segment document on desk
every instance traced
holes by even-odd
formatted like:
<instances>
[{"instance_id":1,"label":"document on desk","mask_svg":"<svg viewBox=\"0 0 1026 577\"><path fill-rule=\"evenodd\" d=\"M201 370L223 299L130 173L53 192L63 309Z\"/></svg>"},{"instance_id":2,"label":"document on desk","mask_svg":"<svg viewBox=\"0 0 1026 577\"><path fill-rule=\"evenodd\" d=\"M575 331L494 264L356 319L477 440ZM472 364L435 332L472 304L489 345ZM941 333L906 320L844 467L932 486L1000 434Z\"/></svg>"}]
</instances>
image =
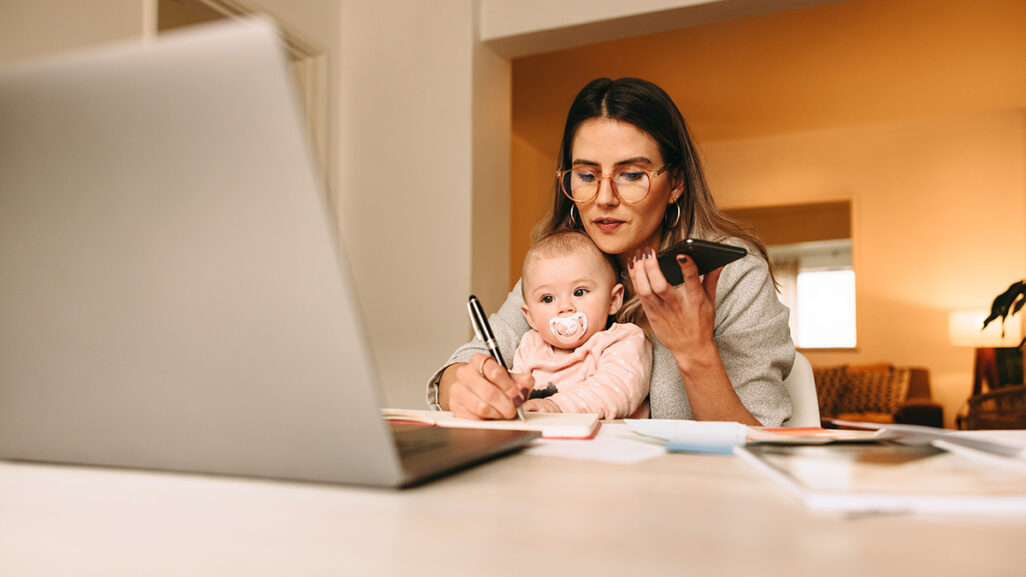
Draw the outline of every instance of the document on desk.
<instances>
[{"instance_id":1,"label":"document on desk","mask_svg":"<svg viewBox=\"0 0 1026 577\"><path fill-rule=\"evenodd\" d=\"M775 428L749 427L736 422L699 421L662 419L626 419L625 423L632 431L645 437L662 440L670 451L685 452L731 454L735 447L750 444L815 445L842 442L865 442L878 440L885 437L886 433L879 431L825 429L816 427L804 428Z\"/></svg>"},{"instance_id":2,"label":"document on desk","mask_svg":"<svg viewBox=\"0 0 1026 577\"><path fill-rule=\"evenodd\" d=\"M440 411L409 409L384 408L380 410L384 419L391 421L445 427L476 428L514 430L529 430L541 432L544 439L589 439L594 437L600 425L599 415L595 414L577 414L525 413L526 421L514 420L492 420L484 421L460 418L447 411Z\"/></svg>"},{"instance_id":3,"label":"document on desk","mask_svg":"<svg viewBox=\"0 0 1026 577\"><path fill-rule=\"evenodd\" d=\"M810 509L823 511L1000 515L1026 515L1026 463L1018 459L989 455L985 461L959 451L948 451L928 444L902 445L889 442L881 444L853 444L814 446L752 445L737 448L735 454L778 482Z\"/></svg>"}]
</instances>

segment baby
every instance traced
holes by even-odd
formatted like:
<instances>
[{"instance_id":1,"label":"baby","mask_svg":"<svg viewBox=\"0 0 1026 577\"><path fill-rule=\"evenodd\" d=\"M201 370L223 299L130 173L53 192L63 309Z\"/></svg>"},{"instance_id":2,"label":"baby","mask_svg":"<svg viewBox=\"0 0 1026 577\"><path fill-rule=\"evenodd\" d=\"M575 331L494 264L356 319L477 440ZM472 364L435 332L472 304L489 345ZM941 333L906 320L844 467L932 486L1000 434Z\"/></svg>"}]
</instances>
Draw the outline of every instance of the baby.
<instances>
[{"instance_id":1,"label":"baby","mask_svg":"<svg viewBox=\"0 0 1026 577\"><path fill-rule=\"evenodd\" d=\"M522 275L523 313L532 329L524 335L514 355L513 372L530 373L535 379L534 391L523 406L526 411L596 413L603 418L647 417L647 402L652 361L651 346L641 329L633 324L610 323L610 316L617 313L623 302L624 286L618 283L613 265L585 233L574 231L559 231L542 239L531 248L525 258Z\"/></svg>"}]
</instances>

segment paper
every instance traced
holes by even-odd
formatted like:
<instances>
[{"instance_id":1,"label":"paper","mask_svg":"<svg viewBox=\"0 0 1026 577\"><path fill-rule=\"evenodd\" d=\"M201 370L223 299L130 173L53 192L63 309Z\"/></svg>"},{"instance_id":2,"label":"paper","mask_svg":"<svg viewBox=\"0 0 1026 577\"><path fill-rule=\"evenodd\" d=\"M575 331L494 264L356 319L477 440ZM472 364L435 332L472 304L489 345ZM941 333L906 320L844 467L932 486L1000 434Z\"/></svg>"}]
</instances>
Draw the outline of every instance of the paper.
<instances>
[{"instance_id":1,"label":"paper","mask_svg":"<svg viewBox=\"0 0 1026 577\"><path fill-rule=\"evenodd\" d=\"M929 445L941 441L949 445L959 445L970 449L1016 459L1026 459L1026 441L1021 437L995 435L993 431L986 434L974 434L916 425L867 423L836 420L834 422L843 426L860 427L866 429L875 429L886 439L896 443L907 445Z\"/></svg>"},{"instance_id":2,"label":"paper","mask_svg":"<svg viewBox=\"0 0 1026 577\"><path fill-rule=\"evenodd\" d=\"M625 419L625 424L635 433L666 441L666 450L685 452L715 453L728 454L732 452L733 448L746 442L748 427L736 422L697 421L656 419Z\"/></svg>"},{"instance_id":3,"label":"paper","mask_svg":"<svg viewBox=\"0 0 1026 577\"><path fill-rule=\"evenodd\" d=\"M730 454L734 447L751 444L802 445L819 445L841 442L870 442L890 438L894 434L880 430L858 430L826 429L817 427L799 428L772 428L750 427L734 422L719 422L676 420L628 420L624 422L637 434L663 441L670 451Z\"/></svg>"},{"instance_id":4,"label":"paper","mask_svg":"<svg viewBox=\"0 0 1026 577\"><path fill-rule=\"evenodd\" d=\"M513 430L527 430L540 431L544 438L586 439L594 436L599 426L599 416L595 414L581 414L525 413L526 423L516 419L483 421L459 418L447 411L385 408L381 410L382 417L388 420L446 427L477 428Z\"/></svg>"},{"instance_id":5,"label":"paper","mask_svg":"<svg viewBox=\"0 0 1026 577\"><path fill-rule=\"evenodd\" d=\"M761 445L736 448L736 454L784 486L807 506L813 510L856 512L902 512L959 514L1026 515L1026 468L1018 469L1005 466L990 466L982 460L968 457L958 452L948 452L929 445L898 445L889 443L816 446L783 446Z\"/></svg>"},{"instance_id":6,"label":"paper","mask_svg":"<svg viewBox=\"0 0 1026 577\"><path fill-rule=\"evenodd\" d=\"M631 464L666 454L661 442L657 444L639 439L623 424L603 424L595 438L587 443L563 440L550 440L544 439L536 441L522 452L530 455L556 457L624 464Z\"/></svg>"},{"instance_id":7,"label":"paper","mask_svg":"<svg viewBox=\"0 0 1026 577\"><path fill-rule=\"evenodd\" d=\"M827 429L815 427L805 428L768 428L748 427L747 444L813 445L817 445L841 442L870 442L882 440L888 438L889 434L883 430L865 430Z\"/></svg>"}]
</instances>

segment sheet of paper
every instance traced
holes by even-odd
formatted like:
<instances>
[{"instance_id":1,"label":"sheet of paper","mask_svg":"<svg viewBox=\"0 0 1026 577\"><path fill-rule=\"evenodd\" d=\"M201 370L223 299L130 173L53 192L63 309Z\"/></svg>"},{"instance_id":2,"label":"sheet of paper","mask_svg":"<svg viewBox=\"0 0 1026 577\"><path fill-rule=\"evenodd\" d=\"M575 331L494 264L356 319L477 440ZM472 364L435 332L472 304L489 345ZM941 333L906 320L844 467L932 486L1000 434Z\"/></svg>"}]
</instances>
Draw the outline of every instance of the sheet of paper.
<instances>
[{"instance_id":1,"label":"sheet of paper","mask_svg":"<svg viewBox=\"0 0 1026 577\"><path fill-rule=\"evenodd\" d=\"M1016 467L1016 460L979 452L966 456L970 449L960 446L949 452L927 445L900 445L890 443L811 446L759 445L737 448L736 455L780 483L812 510L859 512L901 512L984 515L1026 515L1026 468Z\"/></svg>"},{"instance_id":2,"label":"sheet of paper","mask_svg":"<svg viewBox=\"0 0 1026 577\"><path fill-rule=\"evenodd\" d=\"M556 440L542 439L536 441L524 451L526 454L626 464L636 463L662 455L666 453L661 443L654 443L638 439L624 424L603 424L594 439L585 441L579 440Z\"/></svg>"},{"instance_id":3,"label":"sheet of paper","mask_svg":"<svg viewBox=\"0 0 1026 577\"><path fill-rule=\"evenodd\" d=\"M672 451L729 454L737 446L745 444L748 427L736 422L694 421L661 419L626 419L625 423L634 433L665 441L668 449Z\"/></svg>"}]
</instances>

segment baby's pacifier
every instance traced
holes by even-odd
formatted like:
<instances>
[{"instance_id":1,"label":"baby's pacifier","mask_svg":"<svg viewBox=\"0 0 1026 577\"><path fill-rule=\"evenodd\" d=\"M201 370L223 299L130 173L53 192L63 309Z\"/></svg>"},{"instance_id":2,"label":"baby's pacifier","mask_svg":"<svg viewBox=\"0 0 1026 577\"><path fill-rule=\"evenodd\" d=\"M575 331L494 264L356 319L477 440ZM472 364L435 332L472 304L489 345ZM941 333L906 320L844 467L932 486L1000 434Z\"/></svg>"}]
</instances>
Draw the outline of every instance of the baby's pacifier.
<instances>
[{"instance_id":1,"label":"baby's pacifier","mask_svg":"<svg viewBox=\"0 0 1026 577\"><path fill-rule=\"evenodd\" d=\"M549 327L552 334L560 343L568 345L574 344L587 332L588 319L581 311L568 316L551 318L549 322Z\"/></svg>"}]
</instances>

